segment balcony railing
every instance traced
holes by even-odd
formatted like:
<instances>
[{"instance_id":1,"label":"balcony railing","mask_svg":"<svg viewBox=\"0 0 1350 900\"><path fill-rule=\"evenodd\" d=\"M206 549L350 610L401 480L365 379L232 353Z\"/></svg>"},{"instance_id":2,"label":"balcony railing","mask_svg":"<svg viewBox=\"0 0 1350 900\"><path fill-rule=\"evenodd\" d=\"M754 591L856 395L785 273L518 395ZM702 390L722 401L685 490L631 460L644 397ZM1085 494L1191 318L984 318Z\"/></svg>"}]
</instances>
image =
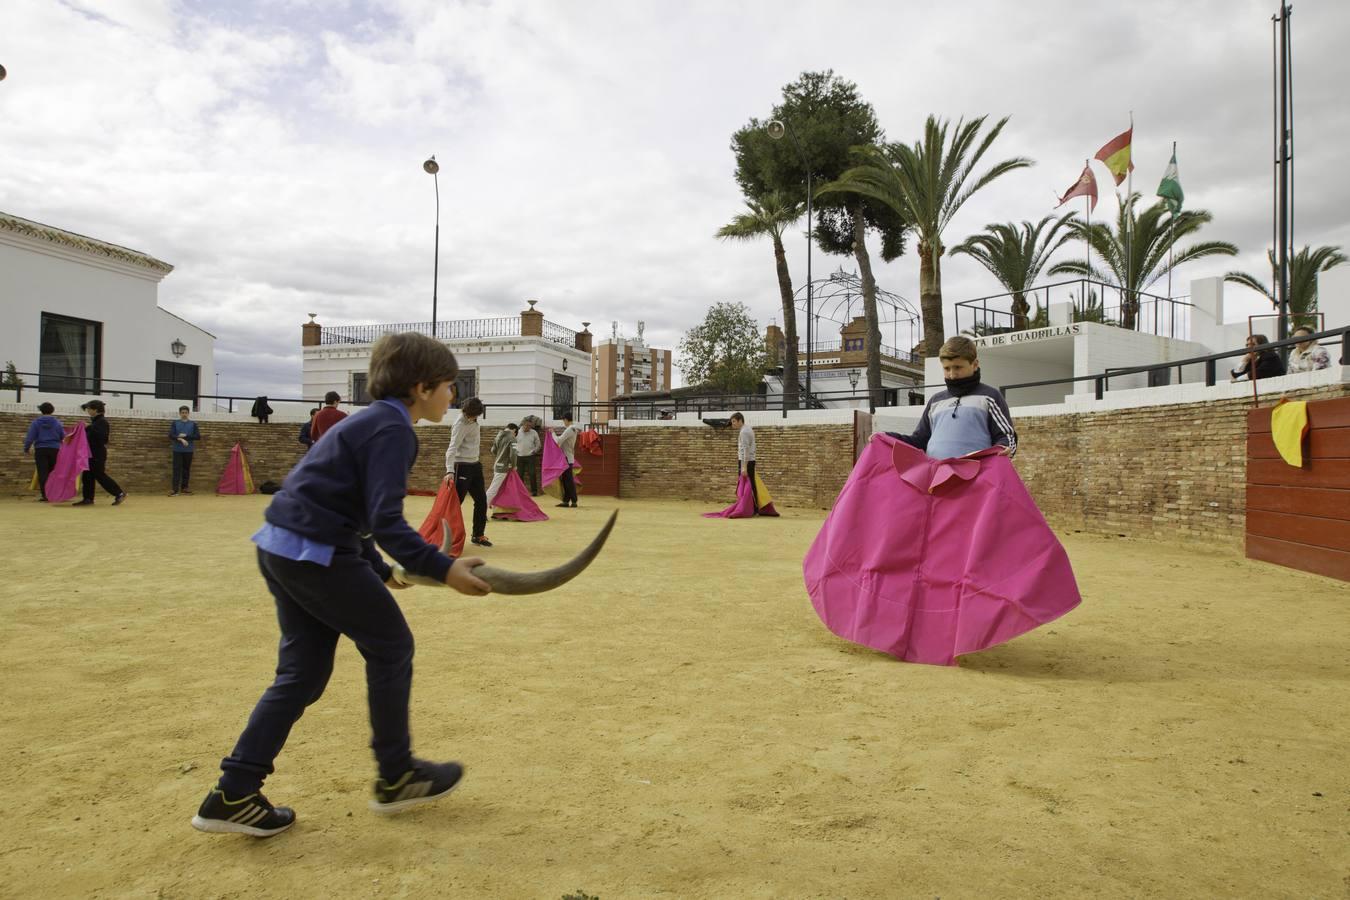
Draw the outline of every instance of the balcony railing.
<instances>
[{"instance_id":1,"label":"balcony railing","mask_svg":"<svg viewBox=\"0 0 1350 900\"><path fill-rule=\"evenodd\" d=\"M1048 311L1051 304L1065 302L1071 305L1071 322L1093 322L1122 328L1132 318L1132 330L1157 336L1188 339L1190 334L1190 314L1193 307L1186 297L1168 297L1137 291L1132 296L1117 286L1091 280L1071 280L1029 289L1023 294L1029 306L1026 328L1033 329L1049 326ZM957 333L978 337L1015 331L1016 321L1012 312L1013 294L1004 293L955 303Z\"/></svg>"},{"instance_id":2,"label":"balcony railing","mask_svg":"<svg viewBox=\"0 0 1350 900\"><path fill-rule=\"evenodd\" d=\"M881 348L881 356L903 362L916 363L921 359L917 354L882 343ZM842 338L830 341L813 342L810 346L810 354L842 352L843 346ZM799 353L807 353L807 344L803 341L799 341Z\"/></svg>"},{"instance_id":3,"label":"balcony railing","mask_svg":"<svg viewBox=\"0 0 1350 900\"><path fill-rule=\"evenodd\" d=\"M382 335L411 331L449 341L522 336L521 321L519 316L438 321L433 332L431 322L359 325L323 327L320 337L320 345L359 345L372 344ZM543 340L575 348L577 332L546 320L543 323Z\"/></svg>"}]
</instances>

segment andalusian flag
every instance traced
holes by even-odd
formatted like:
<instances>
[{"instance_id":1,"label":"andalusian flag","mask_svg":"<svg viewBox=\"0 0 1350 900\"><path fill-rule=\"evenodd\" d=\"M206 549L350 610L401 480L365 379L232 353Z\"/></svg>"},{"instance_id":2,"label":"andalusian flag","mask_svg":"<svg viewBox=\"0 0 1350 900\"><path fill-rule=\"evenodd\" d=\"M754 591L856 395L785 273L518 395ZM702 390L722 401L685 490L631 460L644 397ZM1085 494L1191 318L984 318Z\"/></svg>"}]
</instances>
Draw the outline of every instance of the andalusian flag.
<instances>
[{"instance_id":1,"label":"andalusian flag","mask_svg":"<svg viewBox=\"0 0 1350 900\"><path fill-rule=\"evenodd\" d=\"M1103 162L1113 176L1117 187L1123 182L1130 171L1134 168L1131 158L1131 146L1133 125L1127 131L1114 138L1102 147L1094 157Z\"/></svg>"},{"instance_id":2,"label":"andalusian flag","mask_svg":"<svg viewBox=\"0 0 1350 900\"><path fill-rule=\"evenodd\" d=\"M1173 216L1177 215L1180 211L1184 200L1183 188L1180 184L1176 156L1176 145L1174 141L1172 157L1158 188L1157 195L1166 201Z\"/></svg>"}]
</instances>

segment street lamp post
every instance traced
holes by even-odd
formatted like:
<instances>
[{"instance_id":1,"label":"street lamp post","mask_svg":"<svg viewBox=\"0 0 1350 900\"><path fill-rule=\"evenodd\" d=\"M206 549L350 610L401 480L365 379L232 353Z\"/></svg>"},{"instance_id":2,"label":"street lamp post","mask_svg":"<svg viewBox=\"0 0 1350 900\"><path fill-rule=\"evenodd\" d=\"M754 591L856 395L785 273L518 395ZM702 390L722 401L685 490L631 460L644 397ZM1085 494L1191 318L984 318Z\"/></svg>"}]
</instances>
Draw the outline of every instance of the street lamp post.
<instances>
[{"instance_id":1,"label":"street lamp post","mask_svg":"<svg viewBox=\"0 0 1350 900\"><path fill-rule=\"evenodd\" d=\"M773 120L768 123L767 132L772 140L781 140L784 134L788 135L797 151L807 175L807 235L808 239L807 266L808 293L806 337L806 380L807 408L810 408L812 385L813 313L812 253L813 237L813 174L795 132L785 120Z\"/></svg>"},{"instance_id":2,"label":"street lamp post","mask_svg":"<svg viewBox=\"0 0 1350 900\"><path fill-rule=\"evenodd\" d=\"M851 369L848 373L848 377L851 387L851 394L850 401L853 401L855 398L857 386L860 379L860 371L857 369Z\"/></svg>"},{"instance_id":3,"label":"street lamp post","mask_svg":"<svg viewBox=\"0 0 1350 900\"><path fill-rule=\"evenodd\" d=\"M436 209L435 222L434 260L433 277L433 296L432 337L435 338L437 333L437 306L439 247L439 201L438 178L439 167L434 154L423 163L424 171L432 175L435 192L435 205Z\"/></svg>"}]
</instances>

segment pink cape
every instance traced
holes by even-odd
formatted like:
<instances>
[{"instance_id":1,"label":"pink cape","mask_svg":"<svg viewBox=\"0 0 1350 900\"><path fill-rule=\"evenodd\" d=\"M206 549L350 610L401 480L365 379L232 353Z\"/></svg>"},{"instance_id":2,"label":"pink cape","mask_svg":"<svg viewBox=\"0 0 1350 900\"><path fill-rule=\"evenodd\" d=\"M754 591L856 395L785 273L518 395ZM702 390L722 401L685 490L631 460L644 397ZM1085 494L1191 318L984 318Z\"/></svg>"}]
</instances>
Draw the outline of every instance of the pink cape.
<instances>
[{"instance_id":1,"label":"pink cape","mask_svg":"<svg viewBox=\"0 0 1350 900\"><path fill-rule=\"evenodd\" d=\"M462 501L454 488L448 485L442 480L431 509L418 530L423 539L437 547L441 547L443 536L443 520L450 522L452 547L449 555L457 559L462 554L467 536L463 522L461 506Z\"/></svg>"},{"instance_id":2,"label":"pink cape","mask_svg":"<svg viewBox=\"0 0 1350 900\"><path fill-rule=\"evenodd\" d=\"M747 475L741 474L738 478L735 503L720 511L702 514L706 518L749 518L755 515L754 497L752 496L750 481ZM759 504L759 515L764 516L775 517L779 516L772 504L772 499L762 480L756 475L755 481Z\"/></svg>"},{"instance_id":3,"label":"pink cape","mask_svg":"<svg viewBox=\"0 0 1350 900\"><path fill-rule=\"evenodd\" d=\"M230 458L218 482L216 494L234 495L253 494L255 490L245 453L240 443L236 443L231 450Z\"/></svg>"},{"instance_id":4,"label":"pink cape","mask_svg":"<svg viewBox=\"0 0 1350 900\"><path fill-rule=\"evenodd\" d=\"M541 429L543 433L543 446L541 466L541 486L548 486L558 479L568 466L565 456L558 445L551 431L546 429ZM579 472L581 468L572 463L574 473ZM581 484L578 478L577 484Z\"/></svg>"},{"instance_id":5,"label":"pink cape","mask_svg":"<svg viewBox=\"0 0 1350 900\"><path fill-rule=\"evenodd\" d=\"M534 501L517 472L512 468L493 500L493 516L522 522L545 521L549 518Z\"/></svg>"},{"instance_id":6,"label":"pink cape","mask_svg":"<svg viewBox=\"0 0 1350 900\"><path fill-rule=\"evenodd\" d=\"M56 463L49 474L46 486L46 495L49 502L63 502L74 498L79 492L80 475L89 468L90 452L84 422L78 422L73 427L64 429L68 440L59 449Z\"/></svg>"},{"instance_id":7,"label":"pink cape","mask_svg":"<svg viewBox=\"0 0 1350 900\"><path fill-rule=\"evenodd\" d=\"M885 434L875 436L862 454L803 562L804 579L813 605L825 625L837 635L907 661L953 666L957 656L995 646L1066 614L1082 601L1066 554L1007 458L995 447L967 457L937 460Z\"/></svg>"}]
</instances>

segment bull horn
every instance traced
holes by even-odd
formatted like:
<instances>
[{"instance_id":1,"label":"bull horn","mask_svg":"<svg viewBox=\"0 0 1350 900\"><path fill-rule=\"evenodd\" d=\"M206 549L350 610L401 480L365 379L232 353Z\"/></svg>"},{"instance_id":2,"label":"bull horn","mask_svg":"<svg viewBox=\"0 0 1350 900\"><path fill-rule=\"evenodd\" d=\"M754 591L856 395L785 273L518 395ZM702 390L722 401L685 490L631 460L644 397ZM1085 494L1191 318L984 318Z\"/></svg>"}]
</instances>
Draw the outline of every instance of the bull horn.
<instances>
[{"instance_id":1,"label":"bull horn","mask_svg":"<svg viewBox=\"0 0 1350 900\"><path fill-rule=\"evenodd\" d=\"M596 557L606 542L617 519L618 512L614 511L604 526L590 544L571 560L553 568L537 572L523 573L506 570L485 564L472 570L473 574L488 584L494 592L509 595L519 595L546 592L567 583L581 573ZM395 577L400 583L433 586L445 586L434 578L407 573L401 566L395 565ZM451 529L448 521L442 520L444 537L441 550L448 555L452 547Z\"/></svg>"}]
</instances>

